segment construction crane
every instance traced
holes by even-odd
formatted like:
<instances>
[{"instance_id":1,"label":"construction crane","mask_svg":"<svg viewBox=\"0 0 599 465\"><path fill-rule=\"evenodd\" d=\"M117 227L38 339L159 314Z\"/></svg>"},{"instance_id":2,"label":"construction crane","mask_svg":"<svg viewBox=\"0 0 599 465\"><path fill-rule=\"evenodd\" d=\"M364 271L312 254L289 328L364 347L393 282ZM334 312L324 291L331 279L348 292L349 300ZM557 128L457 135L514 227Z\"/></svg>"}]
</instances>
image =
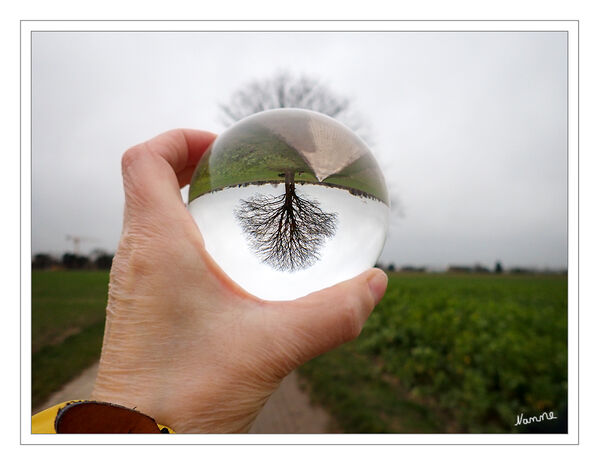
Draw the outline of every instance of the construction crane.
<instances>
[{"instance_id":1,"label":"construction crane","mask_svg":"<svg viewBox=\"0 0 599 465\"><path fill-rule=\"evenodd\" d=\"M81 236L67 235L65 240L73 241L74 247L74 253L75 255L79 255L80 251L79 247L81 242L84 241L96 241L96 239L88 237Z\"/></svg>"}]
</instances>

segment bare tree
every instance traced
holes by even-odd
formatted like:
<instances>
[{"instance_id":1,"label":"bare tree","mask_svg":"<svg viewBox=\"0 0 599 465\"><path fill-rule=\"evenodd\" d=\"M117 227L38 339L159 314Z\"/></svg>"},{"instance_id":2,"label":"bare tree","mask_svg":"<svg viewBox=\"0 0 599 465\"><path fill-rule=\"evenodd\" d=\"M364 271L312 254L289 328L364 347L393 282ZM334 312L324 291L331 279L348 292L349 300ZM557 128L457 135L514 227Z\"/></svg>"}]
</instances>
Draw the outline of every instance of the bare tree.
<instances>
[{"instance_id":1,"label":"bare tree","mask_svg":"<svg viewBox=\"0 0 599 465\"><path fill-rule=\"evenodd\" d=\"M369 142L370 136L364 122L351 108L351 100L338 94L317 78L304 75L294 76L287 72L278 72L272 77L267 79L255 80L243 86L234 93L228 103L220 105L221 115L221 120L225 126L229 126L239 120L255 113L271 109L282 108L298 108L316 111L334 118L341 122L350 128L366 141Z\"/></svg>"}]
</instances>

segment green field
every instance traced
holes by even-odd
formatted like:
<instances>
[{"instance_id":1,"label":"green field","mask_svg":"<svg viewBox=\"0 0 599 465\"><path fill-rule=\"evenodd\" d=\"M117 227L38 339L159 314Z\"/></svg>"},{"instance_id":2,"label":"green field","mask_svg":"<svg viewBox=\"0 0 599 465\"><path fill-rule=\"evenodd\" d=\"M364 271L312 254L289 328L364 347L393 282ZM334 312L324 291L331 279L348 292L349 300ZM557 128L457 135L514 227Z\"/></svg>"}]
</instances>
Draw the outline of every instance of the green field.
<instances>
[{"instance_id":1,"label":"green field","mask_svg":"<svg viewBox=\"0 0 599 465\"><path fill-rule=\"evenodd\" d=\"M108 272L104 271L32 271L32 409L38 407L47 397L98 359L100 355L104 326L105 310L107 298Z\"/></svg>"},{"instance_id":2,"label":"green field","mask_svg":"<svg viewBox=\"0 0 599 465\"><path fill-rule=\"evenodd\" d=\"M239 185L262 183L280 183L284 181L285 171L290 170L295 173L295 183L321 184L333 187L339 187L361 195L369 195L387 204L389 200L385 185L375 161L370 154L366 154L320 183L309 166L299 152L273 133L263 128L253 126L249 127L240 126L233 135L226 133L217 139L200 160L190 183L189 202L200 196L212 191Z\"/></svg>"},{"instance_id":3,"label":"green field","mask_svg":"<svg viewBox=\"0 0 599 465\"><path fill-rule=\"evenodd\" d=\"M449 432L491 433L498 432L528 432L514 425L516 415L523 413L527 416L552 411L561 419L565 418L567 390L567 278L563 276L456 275L438 274L405 275L391 273L387 293L370 318L358 339L316 359L301 367L300 372L312 398L332 413L339 431L360 433L377 432L418 433ZM108 278L108 272L32 272L33 408L100 356ZM556 421L537 424L550 432L559 427Z\"/></svg>"},{"instance_id":4,"label":"green field","mask_svg":"<svg viewBox=\"0 0 599 465\"><path fill-rule=\"evenodd\" d=\"M313 398L329 408L344 432L397 432L402 433L457 432L482 433L526 432L522 426L514 427L516 416L523 412L527 417L551 411L565 421L567 390L567 278L563 276L429 275L391 274L387 293L369 319L358 339L306 364L300 371L308 381ZM549 433L564 425L554 421L536 424Z\"/></svg>"}]
</instances>

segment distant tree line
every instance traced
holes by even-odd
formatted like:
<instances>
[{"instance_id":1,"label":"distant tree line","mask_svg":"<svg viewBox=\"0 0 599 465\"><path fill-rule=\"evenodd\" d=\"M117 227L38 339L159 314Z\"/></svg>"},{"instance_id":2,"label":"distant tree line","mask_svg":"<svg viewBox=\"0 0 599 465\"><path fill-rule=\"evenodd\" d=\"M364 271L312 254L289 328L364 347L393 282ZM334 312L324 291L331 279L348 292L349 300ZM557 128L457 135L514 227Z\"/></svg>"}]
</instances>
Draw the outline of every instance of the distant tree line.
<instances>
[{"instance_id":1,"label":"distant tree line","mask_svg":"<svg viewBox=\"0 0 599 465\"><path fill-rule=\"evenodd\" d=\"M512 274L567 274L567 269L556 269L524 267L513 267L505 269L500 261L497 261L493 269L477 264L473 266L455 265L451 265L447 268L447 272L452 273L483 273L481 274L490 273L501 274L505 273Z\"/></svg>"},{"instance_id":2,"label":"distant tree line","mask_svg":"<svg viewBox=\"0 0 599 465\"><path fill-rule=\"evenodd\" d=\"M513 267L505 269L501 262L497 261L492 269L481 264L467 265L449 265L444 271L429 269L423 266L405 265L399 267L392 263L384 264L380 263L376 263L376 267L389 272L397 272L415 273L434 272L459 273L466 274L468 273L481 274L567 274L567 269L541 269L525 267Z\"/></svg>"},{"instance_id":3,"label":"distant tree line","mask_svg":"<svg viewBox=\"0 0 599 465\"><path fill-rule=\"evenodd\" d=\"M32 259L32 269L39 270L67 269L82 270L88 270L92 269L101 270L110 270L114 255L103 251L97 251L90 256L79 254L69 253L65 253L59 258L47 253L39 253L34 255Z\"/></svg>"}]
</instances>

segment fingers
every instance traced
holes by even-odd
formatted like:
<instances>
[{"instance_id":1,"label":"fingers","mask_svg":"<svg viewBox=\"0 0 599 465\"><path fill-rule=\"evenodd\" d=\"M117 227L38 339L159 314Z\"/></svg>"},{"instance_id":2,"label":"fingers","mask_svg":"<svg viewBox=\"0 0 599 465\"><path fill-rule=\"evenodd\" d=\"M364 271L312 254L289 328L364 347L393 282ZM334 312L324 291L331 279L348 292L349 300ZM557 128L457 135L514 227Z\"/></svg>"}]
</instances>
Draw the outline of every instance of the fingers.
<instances>
[{"instance_id":1,"label":"fingers","mask_svg":"<svg viewBox=\"0 0 599 465\"><path fill-rule=\"evenodd\" d=\"M193 166L189 166L185 168L181 171L177 173L177 177L179 185L180 188L185 186L190 183L193 174L195 170L195 165Z\"/></svg>"},{"instance_id":2,"label":"fingers","mask_svg":"<svg viewBox=\"0 0 599 465\"><path fill-rule=\"evenodd\" d=\"M288 308L283 309L280 313L286 327L292 332L291 336L285 335L290 340L298 341L293 343L299 353L294 355L301 363L334 348L343 343L356 338L360 333L365 322L377 303L382 299L387 286L387 275L379 269L372 269L352 279L285 304Z\"/></svg>"},{"instance_id":3,"label":"fingers","mask_svg":"<svg viewBox=\"0 0 599 465\"><path fill-rule=\"evenodd\" d=\"M156 212L160 214L164 213L176 205L181 205L180 188L190 180L194 167L217 135L208 132L185 129L177 129L162 134L144 143L135 146L126 151L122 158L122 169L126 200L126 206L130 213L143 213L148 216Z\"/></svg>"}]
</instances>

